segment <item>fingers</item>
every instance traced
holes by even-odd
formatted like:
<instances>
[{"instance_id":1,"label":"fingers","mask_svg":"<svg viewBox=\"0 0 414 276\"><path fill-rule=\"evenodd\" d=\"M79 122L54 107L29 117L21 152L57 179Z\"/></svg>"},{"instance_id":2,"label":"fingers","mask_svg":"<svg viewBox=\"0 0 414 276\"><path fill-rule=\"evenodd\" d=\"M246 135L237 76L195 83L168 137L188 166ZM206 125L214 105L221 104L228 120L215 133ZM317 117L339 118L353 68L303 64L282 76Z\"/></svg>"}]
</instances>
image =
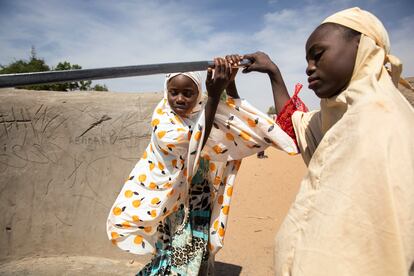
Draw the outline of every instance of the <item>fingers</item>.
<instances>
[{"instance_id":1,"label":"fingers","mask_svg":"<svg viewBox=\"0 0 414 276\"><path fill-rule=\"evenodd\" d=\"M248 59L253 63L255 61L256 57L256 53L251 53L253 54L246 54L241 57L244 59Z\"/></svg>"},{"instance_id":2,"label":"fingers","mask_svg":"<svg viewBox=\"0 0 414 276\"><path fill-rule=\"evenodd\" d=\"M236 67L240 66L240 61L242 60L243 56L237 54L233 54L231 55L227 55L225 58L226 60L231 66Z\"/></svg>"},{"instance_id":3,"label":"fingers","mask_svg":"<svg viewBox=\"0 0 414 276\"><path fill-rule=\"evenodd\" d=\"M251 71L250 66L246 66L242 71L242 73L250 73Z\"/></svg>"},{"instance_id":4,"label":"fingers","mask_svg":"<svg viewBox=\"0 0 414 276\"><path fill-rule=\"evenodd\" d=\"M223 79L229 79L231 75L232 67L230 63L225 59L222 59L223 71L222 70L223 75Z\"/></svg>"},{"instance_id":5,"label":"fingers","mask_svg":"<svg viewBox=\"0 0 414 276\"><path fill-rule=\"evenodd\" d=\"M248 73L254 71L255 71L263 73L268 73L275 69L276 66L267 54L259 51L254 53L244 55L243 57L250 60L251 64L245 67L243 71L243 73Z\"/></svg>"},{"instance_id":6,"label":"fingers","mask_svg":"<svg viewBox=\"0 0 414 276\"><path fill-rule=\"evenodd\" d=\"M236 54L230 54L232 55L227 55L225 58L228 63L229 63L230 67L230 81L234 81L236 75L240 66L240 61L242 60L243 56Z\"/></svg>"},{"instance_id":7,"label":"fingers","mask_svg":"<svg viewBox=\"0 0 414 276\"><path fill-rule=\"evenodd\" d=\"M225 70L224 65L225 62L223 58L219 57L215 58L215 65L216 63L215 71L214 75L216 79L216 76L221 76L223 74L224 70Z\"/></svg>"},{"instance_id":8,"label":"fingers","mask_svg":"<svg viewBox=\"0 0 414 276\"><path fill-rule=\"evenodd\" d=\"M225 60L225 74L227 79L231 79L230 78L232 71L232 65L228 62Z\"/></svg>"},{"instance_id":9,"label":"fingers","mask_svg":"<svg viewBox=\"0 0 414 276\"><path fill-rule=\"evenodd\" d=\"M215 64L214 73L214 79L218 79L220 78L222 79L229 78L231 73L231 66L227 60L223 58L219 57L214 59Z\"/></svg>"},{"instance_id":10,"label":"fingers","mask_svg":"<svg viewBox=\"0 0 414 276\"><path fill-rule=\"evenodd\" d=\"M255 54L246 54L242 56L242 59L246 59L250 60L251 64L244 67L242 71L242 73L249 73L253 70L251 70L252 65L255 63L256 57L255 59Z\"/></svg>"},{"instance_id":11,"label":"fingers","mask_svg":"<svg viewBox=\"0 0 414 276\"><path fill-rule=\"evenodd\" d=\"M232 67L226 59L220 57L214 58L214 73L212 69L210 69L207 72L206 86L209 97L219 98L224 89L226 88L230 80L231 73Z\"/></svg>"},{"instance_id":12,"label":"fingers","mask_svg":"<svg viewBox=\"0 0 414 276\"><path fill-rule=\"evenodd\" d=\"M213 73L213 69L209 67L207 70L206 82L211 82Z\"/></svg>"},{"instance_id":13,"label":"fingers","mask_svg":"<svg viewBox=\"0 0 414 276\"><path fill-rule=\"evenodd\" d=\"M246 54L242 56L242 59L246 59L250 60L251 63L243 68L242 73L249 73L253 71L255 67L255 63L257 60L257 56L258 52L254 53L248 54Z\"/></svg>"}]
</instances>

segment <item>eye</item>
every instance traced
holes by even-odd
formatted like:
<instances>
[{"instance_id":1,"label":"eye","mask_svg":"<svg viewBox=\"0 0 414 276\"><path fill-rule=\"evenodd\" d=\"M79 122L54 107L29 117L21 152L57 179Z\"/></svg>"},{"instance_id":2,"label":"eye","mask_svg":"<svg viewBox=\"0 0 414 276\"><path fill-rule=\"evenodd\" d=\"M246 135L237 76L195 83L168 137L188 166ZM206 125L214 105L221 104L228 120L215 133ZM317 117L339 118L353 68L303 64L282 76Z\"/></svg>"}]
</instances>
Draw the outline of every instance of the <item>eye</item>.
<instances>
[{"instance_id":1,"label":"eye","mask_svg":"<svg viewBox=\"0 0 414 276\"><path fill-rule=\"evenodd\" d=\"M168 93L172 96L176 96L178 94L177 91L173 90L168 90Z\"/></svg>"},{"instance_id":2,"label":"eye","mask_svg":"<svg viewBox=\"0 0 414 276\"><path fill-rule=\"evenodd\" d=\"M187 90L183 92L184 97L188 98L192 98L195 93L191 90Z\"/></svg>"},{"instance_id":3,"label":"eye","mask_svg":"<svg viewBox=\"0 0 414 276\"><path fill-rule=\"evenodd\" d=\"M314 60L317 61L321 58L324 52L322 49L321 51L319 51L315 52L314 56Z\"/></svg>"}]
</instances>

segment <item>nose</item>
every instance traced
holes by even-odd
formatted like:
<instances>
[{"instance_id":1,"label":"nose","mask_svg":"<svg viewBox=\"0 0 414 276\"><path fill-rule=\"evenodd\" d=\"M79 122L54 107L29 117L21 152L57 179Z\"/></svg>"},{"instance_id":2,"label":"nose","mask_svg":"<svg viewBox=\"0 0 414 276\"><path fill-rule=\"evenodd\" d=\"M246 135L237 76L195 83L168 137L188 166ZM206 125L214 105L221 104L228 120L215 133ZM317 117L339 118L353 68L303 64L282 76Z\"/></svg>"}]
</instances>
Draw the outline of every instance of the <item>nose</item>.
<instances>
[{"instance_id":1,"label":"nose","mask_svg":"<svg viewBox=\"0 0 414 276\"><path fill-rule=\"evenodd\" d=\"M177 95L176 102L178 104L185 104L185 100L183 95L181 93Z\"/></svg>"},{"instance_id":2,"label":"nose","mask_svg":"<svg viewBox=\"0 0 414 276\"><path fill-rule=\"evenodd\" d=\"M313 60L309 60L308 63L308 67L307 65L306 72L307 76L311 76L312 74L316 69L315 62Z\"/></svg>"}]
</instances>

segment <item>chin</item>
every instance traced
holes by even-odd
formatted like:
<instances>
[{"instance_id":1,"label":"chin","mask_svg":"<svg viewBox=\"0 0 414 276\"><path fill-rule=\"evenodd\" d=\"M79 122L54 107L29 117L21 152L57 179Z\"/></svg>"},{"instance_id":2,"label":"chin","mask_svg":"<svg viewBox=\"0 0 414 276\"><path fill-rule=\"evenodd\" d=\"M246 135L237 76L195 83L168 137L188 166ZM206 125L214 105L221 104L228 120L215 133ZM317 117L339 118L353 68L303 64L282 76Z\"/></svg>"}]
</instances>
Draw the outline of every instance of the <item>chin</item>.
<instances>
[{"instance_id":1,"label":"chin","mask_svg":"<svg viewBox=\"0 0 414 276\"><path fill-rule=\"evenodd\" d=\"M319 89L312 89L317 97L323 99L323 98L327 98L324 92Z\"/></svg>"},{"instance_id":2,"label":"chin","mask_svg":"<svg viewBox=\"0 0 414 276\"><path fill-rule=\"evenodd\" d=\"M315 93L318 98L323 99L330 98L330 96L323 94L322 94L315 92Z\"/></svg>"},{"instance_id":3,"label":"chin","mask_svg":"<svg viewBox=\"0 0 414 276\"><path fill-rule=\"evenodd\" d=\"M341 90L337 92L333 92L327 91L323 89L314 89L314 92L316 96L322 99L325 99L333 97L341 93Z\"/></svg>"},{"instance_id":4,"label":"chin","mask_svg":"<svg viewBox=\"0 0 414 276\"><path fill-rule=\"evenodd\" d=\"M174 110L174 111L178 116L183 117L187 117L187 112L185 111L186 112L180 111Z\"/></svg>"}]
</instances>

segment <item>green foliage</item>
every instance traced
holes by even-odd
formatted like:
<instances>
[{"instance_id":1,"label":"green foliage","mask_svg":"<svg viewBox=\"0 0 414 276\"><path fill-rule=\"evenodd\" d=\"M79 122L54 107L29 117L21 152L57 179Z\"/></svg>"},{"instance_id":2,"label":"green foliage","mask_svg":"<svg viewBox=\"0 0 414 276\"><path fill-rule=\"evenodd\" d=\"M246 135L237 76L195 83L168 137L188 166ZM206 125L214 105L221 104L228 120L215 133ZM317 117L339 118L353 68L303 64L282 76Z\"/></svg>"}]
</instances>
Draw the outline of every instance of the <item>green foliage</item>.
<instances>
[{"instance_id":1,"label":"green foliage","mask_svg":"<svg viewBox=\"0 0 414 276\"><path fill-rule=\"evenodd\" d=\"M108 91L108 89L106 85L104 85L96 84L93 88L92 86L92 90L97 91Z\"/></svg>"},{"instance_id":2,"label":"green foliage","mask_svg":"<svg viewBox=\"0 0 414 276\"><path fill-rule=\"evenodd\" d=\"M4 66L0 65L1 68L0 71L3 74L20 73L24 73L40 71L48 71L50 70L49 65L45 64L44 60L35 58L31 58L29 61L23 60L18 60L14 62L9 64L8 66Z\"/></svg>"},{"instance_id":3,"label":"green foliage","mask_svg":"<svg viewBox=\"0 0 414 276\"><path fill-rule=\"evenodd\" d=\"M47 65L43 59L38 59L35 53L34 48L32 48L31 55L29 60L17 60L13 62L6 66L0 65L0 74L25 73L34 72L50 71L50 67ZM48 85L29 85L31 86L19 87L17 88L22 88L34 90L48 90Z\"/></svg>"},{"instance_id":4,"label":"green foliage","mask_svg":"<svg viewBox=\"0 0 414 276\"><path fill-rule=\"evenodd\" d=\"M5 66L0 65L0 74L27 73L32 72L36 72L51 71L50 67L46 64L44 60L36 57L36 52L34 47L32 47L30 56L29 60L20 59L13 62ZM92 81L80 81L76 82L61 83L51 84L31 85L27 86L17 87L15 88L34 90L66 91L74 91L79 90L83 91L87 90L104 91L108 91L108 88L104 85L97 84L92 87ZM67 70L82 69L81 65L75 64L71 64L66 61L62 61L64 62L59 62L55 68L52 68L52 70Z\"/></svg>"},{"instance_id":5,"label":"green foliage","mask_svg":"<svg viewBox=\"0 0 414 276\"><path fill-rule=\"evenodd\" d=\"M274 106L270 106L267 112L268 115L272 115L276 114L276 110Z\"/></svg>"},{"instance_id":6,"label":"green foliage","mask_svg":"<svg viewBox=\"0 0 414 276\"><path fill-rule=\"evenodd\" d=\"M221 101L226 102L227 100L227 94L226 90L224 90L221 95L220 98Z\"/></svg>"},{"instance_id":7,"label":"green foliage","mask_svg":"<svg viewBox=\"0 0 414 276\"><path fill-rule=\"evenodd\" d=\"M47 90L60 91L72 91L79 90L83 91L87 90L91 90L91 81L79 81L77 82L73 82L61 83L51 84L49 89ZM82 69L81 65L75 64L71 65L69 62L65 61L63 62L59 62L57 66L53 69L58 71L63 70L67 70Z\"/></svg>"}]
</instances>

